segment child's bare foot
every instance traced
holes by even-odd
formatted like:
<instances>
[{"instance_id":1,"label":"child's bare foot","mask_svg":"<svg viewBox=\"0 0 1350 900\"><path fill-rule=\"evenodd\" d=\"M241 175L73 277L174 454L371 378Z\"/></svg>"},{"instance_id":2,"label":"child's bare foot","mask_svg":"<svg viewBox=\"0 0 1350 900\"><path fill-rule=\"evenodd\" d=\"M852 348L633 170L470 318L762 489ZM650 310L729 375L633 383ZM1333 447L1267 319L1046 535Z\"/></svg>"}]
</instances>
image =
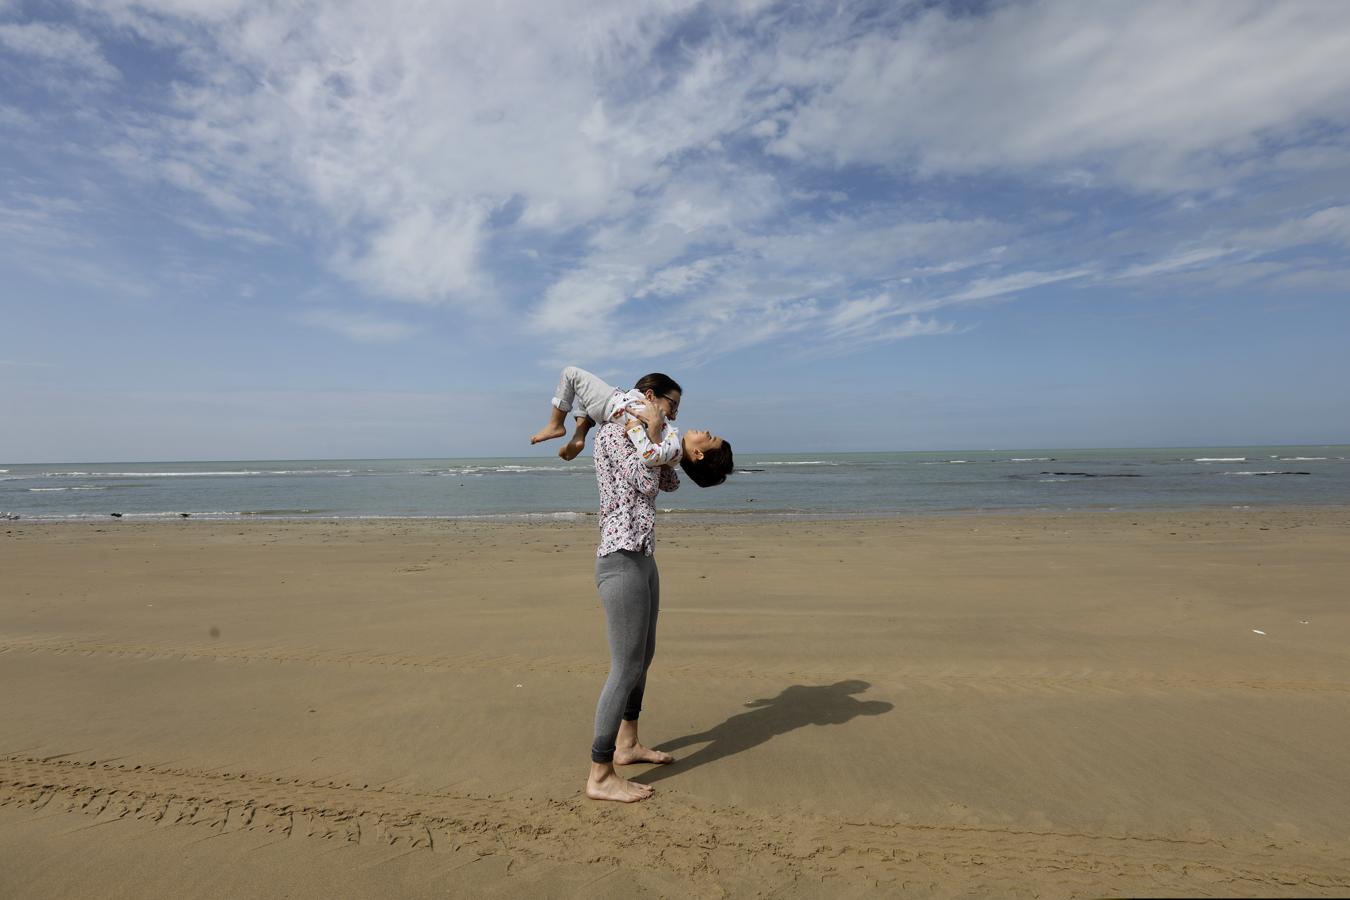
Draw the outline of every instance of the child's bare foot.
<instances>
[{"instance_id":1,"label":"child's bare foot","mask_svg":"<svg viewBox=\"0 0 1350 900\"><path fill-rule=\"evenodd\" d=\"M531 437L530 444L535 444L556 438L561 437L566 434L566 428L562 425L553 425L551 423ZM569 459L572 457L563 457Z\"/></svg>"},{"instance_id":2,"label":"child's bare foot","mask_svg":"<svg viewBox=\"0 0 1350 900\"><path fill-rule=\"evenodd\" d=\"M615 765L625 765L641 763L666 764L673 762L675 758L667 752L647 748L640 744L625 748L616 748L614 760Z\"/></svg>"},{"instance_id":3,"label":"child's bare foot","mask_svg":"<svg viewBox=\"0 0 1350 900\"><path fill-rule=\"evenodd\" d=\"M577 457L585 447L585 435L574 435L571 439L559 449L558 454L563 460L571 460Z\"/></svg>"},{"instance_id":4,"label":"child's bare foot","mask_svg":"<svg viewBox=\"0 0 1350 900\"><path fill-rule=\"evenodd\" d=\"M586 793L590 799L605 800L629 803L647 799L654 793L654 789L650 786L621 778L610 769L604 776L598 776L593 773L587 782Z\"/></svg>"}]
</instances>

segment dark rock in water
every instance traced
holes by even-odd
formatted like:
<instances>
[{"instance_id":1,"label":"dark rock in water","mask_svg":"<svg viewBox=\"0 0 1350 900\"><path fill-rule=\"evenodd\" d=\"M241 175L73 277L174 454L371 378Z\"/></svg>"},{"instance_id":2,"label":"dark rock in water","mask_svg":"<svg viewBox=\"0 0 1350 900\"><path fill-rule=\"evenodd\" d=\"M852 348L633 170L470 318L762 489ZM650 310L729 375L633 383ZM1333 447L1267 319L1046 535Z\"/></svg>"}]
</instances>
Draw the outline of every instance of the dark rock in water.
<instances>
[{"instance_id":1,"label":"dark rock in water","mask_svg":"<svg viewBox=\"0 0 1350 900\"><path fill-rule=\"evenodd\" d=\"M1065 476L1094 477L1122 477L1133 478L1142 477L1142 475L1135 473L1106 473L1066 472L1058 472L1042 471L1041 475Z\"/></svg>"},{"instance_id":2,"label":"dark rock in water","mask_svg":"<svg viewBox=\"0 0 1350 900\"><path fill-rule=\"evenodd\" d=\"M123 514L119 512L114 512L109 514L111 517L120 518L124 515Z\"/></svg>"},{"instance_id":3,"label":"dark rock in water","mask_svg":"<svg viewBox=\"0 0 1350 900\"><path fill-rule=\"evenodd\" d=\"M182 518L186 518L190 517L191 513L181 512L178 515Z\"/></svg>"},{"instance_id":4,"label":"dark rock in water","mask_svg":"<svg viewBox=\"0 0 1350 900\"><path fill-rule=\"evenodd\" d=\"M7 520L20 520L20 514L9 513L0 513L0 519Z\"/></svg>"}]
</instances>

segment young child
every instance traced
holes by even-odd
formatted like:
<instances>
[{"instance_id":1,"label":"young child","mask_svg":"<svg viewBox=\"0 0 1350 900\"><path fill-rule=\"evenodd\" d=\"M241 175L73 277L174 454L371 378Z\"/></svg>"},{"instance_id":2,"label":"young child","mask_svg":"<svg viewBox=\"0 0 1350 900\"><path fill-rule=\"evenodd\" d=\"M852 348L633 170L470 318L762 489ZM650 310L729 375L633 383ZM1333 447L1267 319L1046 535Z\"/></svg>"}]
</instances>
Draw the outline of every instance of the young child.
<instances>
[{"instance_id":1,"label":"young child","mask_svg":"<svg viewBox=\"0 0 1350 900\"><path fill-rule=\"evenodd\" d=\"M682 391L678 383L664 374L654 373L644 376L631 391L621 391L586 370L568 365L563 371L554 394L549 424L530 439L532 444L564 436L566 414L577 406L576 428L572 437L559 451L558 455L565 460L574 459L584 448L587 433L596 423L624 419L630 420L625 430L647 467L672 465L680 460L682 453L678 431L668 423L676 418ZM658 410L660 416L651 416L646 409Z\"/></svg>"},{"instance_id":2,"label":"young child","mask_svg":"<svg viewBox=\"0 0 1350 900\"><path fill-rule=\"evenodd\" d=\"M530 439L532 444L564 436L566 414L576 408L576 428L571 439L558 451L561 458L571 461L583 450L588 431L598 422L626 420L625 432L648 468L679 463L686 474L703 488L722 483L735 467L730 444L723 439L708 432L691 432L682 436L668 423L677 417L682 391L677 382L660 372L642 377L631 391L621 391L589 372L569 365L563 372L553 398L549 424Z\"/></svg>"}]
</instances>

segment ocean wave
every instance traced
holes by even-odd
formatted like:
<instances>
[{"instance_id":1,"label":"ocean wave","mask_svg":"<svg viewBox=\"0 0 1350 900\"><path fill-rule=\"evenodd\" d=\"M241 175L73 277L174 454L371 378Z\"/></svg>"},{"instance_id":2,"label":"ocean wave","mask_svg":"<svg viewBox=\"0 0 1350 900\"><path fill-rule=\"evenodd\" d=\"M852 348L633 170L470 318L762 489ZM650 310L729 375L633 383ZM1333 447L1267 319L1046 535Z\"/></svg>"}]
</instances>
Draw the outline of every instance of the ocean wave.
<instances>
[{"instance_id":1,"label":"ocean wave","mask_svg":"<svg viewBox=\"0 0 1350 900\"><path fill-rule=\"evenodd\" d=\"M261 471L235 471L195 472L105 472L65 471L45 472L33 477L65 478L69 477L90 478L159 478L182 477L211 477L242 476L272 474Z\"/></svg>"},{"instance_id":2,"label":"ocean wave","mask_svg":"<svg viewBox=\"0 0 1350 900\"><path fill-rule=\"evenodd\" d=\"M1145 476L1137 473L1095 473L1072 471L1043 471L1038 474L1045 476L1069 476L1081 478L1140 478ZM1012 478L1023 478L1026 476L1021 476L1013 475Z\"/></svg>"},{"instance_id":3,"label":"ocean wave","mask_svg":"<svg viewBox=\"0 0 1350 900\"><path fill-rule=\"evenodd\" d=\"M313 470L241 470L174 472L99 472L77 471L56 471L44 472L22 477L33 478L164 478L187 477L216 477L336 475L353 474L351 469Z\"/></svg>"},{"instance_id":4,"label":"ocean wave","mask_svg":"<svg viewBox=\"0 0 1350 900\"><path fill-rule=\"evenodd\" d=\"M757 461L755 464L759 466L778 465L791 466L839 466L840 462L817 460L809 460L807 461Z\"/></svg>"},{"instance_id":5,"label":"ocean wave","mask_svg":"<svg viewBox=\"0 0 1350 900\"><path fill-rule=\"evenodd\" d=\"M1231 471L1218 473L1220 476L1267 476L1290 475L1311 475L1311 472L1293 471Z\"/></svg>"},{"instance_id":6,"label":"ocean wave","mask_svg":"<svg viewBox=\"0 0 1350 900\"><path fill-rule=\"evenodd\" d=\"M1230 458L1195 458L1191 461L1204 463L1213 462L1243 462L1247 461L1247 457L1234 457Z\"/></svg>"},{"instance_id":7,"label":"ocean wave","mask_svg":"<svg viewBox=\"0 0 1350 900\"><path fill-rule=\"evenodd\" d=\"M426 476L447 477L480 476L491 474L523 474L540 472L565 475L593 475L594 471L592 466L583 465L577 466L537 466L508 464L500 465L469 466L418 470L409 474L418 474Z\"/></svg>"},{"instance_id":8,"label":"ocean wave","mask_svg":"<svg viewBox=\"0 0 1350 900\"><path fill-rule=\"evenodd\" d=\"M253 517L254 516L299 516L310 515L318 513L321 514L324 510L315 510L307 508L279 508L277 509L247 510L237 513L237 515Z\"/></svg>"},{"instance_id":9,"label":"ocean wave","mask_svg":"<svg viewBox=\"0 0 1350 900\"><path fill-rule=\"evenodd\" d=\"M1034 458L1012 458L1007 461L1012 462L1020 462L1043 461L1058 461L1054 458L1040 457Z\"/></svg>"},{"instance_id":10,"label":"ocean wave","mask_svg":"<svg viewBox=\"0 0 1350 900\"><path fill-rule=\"evenodd\" d=\"M53 492L76 491L99 491L106 490L109 488L101 486L81 485L80 486L60 487L49 487L29 488L25 489L30 492Z\"/></svg>"},{"instance_id":11,"label":"ocean wave","mask_svg":"<svg viewBox=\"0 0 1350 900\"><path fill-rule=\"evenodd\" d=\"M1329 459L1326 457L1300 457L1277 457L1281 461L1324 461Z\"/></svg>"},{"instance_id":12,"label":"ocean wave","mask_svg":"<svg viewBox=\"0 0 1350 900\"><path fill-rule=\"evenodd\" d=\"M457 521L517 521L522 520L545 521L576 521L595 516L595 513L574 511L559 511L539 513L504 513L421 515L392 515L366 514L323 516L327 520L393 520L397 521L414 520Z\"/></svg>"},{"instance_id":13,"label":"ocean wave","mask_svg":"<svg viewBox=\"0 0 1350 900\"><path fill-rule=\"evenodd\" d=\"M231 511L207 512L196 512L185 514L180 511L157 511L153 512L127 512L115 517L105 512L89 512L62 514L23 514L23 520L34 521L107 521L110 517L121 520L160 519L176 519L191 518L196 519L229 520L239 518L240 513Z\"/></svg>"}]
</instances>

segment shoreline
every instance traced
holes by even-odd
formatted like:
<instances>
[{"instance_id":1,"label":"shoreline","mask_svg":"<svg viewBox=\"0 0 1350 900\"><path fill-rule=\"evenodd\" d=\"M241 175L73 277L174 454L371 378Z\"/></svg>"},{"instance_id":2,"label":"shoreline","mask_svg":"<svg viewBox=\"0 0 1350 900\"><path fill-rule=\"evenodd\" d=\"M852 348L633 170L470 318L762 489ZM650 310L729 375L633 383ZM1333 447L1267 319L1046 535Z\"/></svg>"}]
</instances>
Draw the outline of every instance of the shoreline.
<instances>
[{"instance_id":1,"label":"shoreline","mask_svg":"<svg viewBox=\"0 0 1350 900\"><path fill-rule=\"evenodd\" d=\"M1334 501L1314 504L1258 503L1235 505L1061 507L1026 507L914 508L898 511L849 511L749 509L657 509L657 521L688 523L714 523L732 518L746 522L884 522L910 519L1038 517L1120 515L1218 514L1233 512L1268 513L1295 512L1303 513L1350 511L1350 501ZM403 515L363 514L341 515L293 515L184 513L179 512L76 514L60 517L17 516L0 521L6 527L57 526L108 523L132 524L239 523L318 523L391 522L511 524L545 524L594 520L598 514L594 511L562 510L537 512L452 515Z\"/></svg>"}]
</instances>

